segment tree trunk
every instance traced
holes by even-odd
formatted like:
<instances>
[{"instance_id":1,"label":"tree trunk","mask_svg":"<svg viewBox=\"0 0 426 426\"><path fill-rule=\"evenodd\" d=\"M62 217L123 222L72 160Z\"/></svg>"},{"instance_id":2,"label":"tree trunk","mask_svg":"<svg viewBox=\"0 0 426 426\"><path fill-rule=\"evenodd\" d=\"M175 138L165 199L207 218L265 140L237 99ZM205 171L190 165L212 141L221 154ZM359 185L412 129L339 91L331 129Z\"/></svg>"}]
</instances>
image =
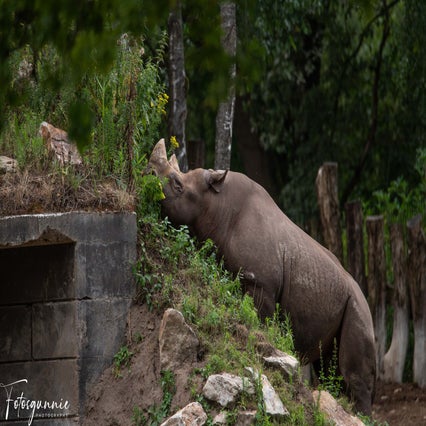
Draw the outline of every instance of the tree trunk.
<instances>
[{"instance_id":1,"label":"tree trunk","mask_svg":"<svg viewBox=\"0 0 426 426\"><path fill-rule=\"evenodd\" d=\"M186 97L186 80L184 56L183 31L182 14L181 3L178 0L174 9L170 12L168 21L169 43L169 72L170 102L169 100L170 107L168 125L168 129L169 137L175 136L180 146L176 150L176 154L179 164L181 170L186 172L188 168L186 149L186 141L185 128L187 112Z\"/></svg>"},{"instance_id":2,"label":"tree trunk","mask_svg":"<svg viewBox=\"0 0 426 426\"><path fill-rule=\"evenodd\" d=\"M386 295L386 267L384 245L384 222L382 216L371 216L366 219L368 242L368 287L369 303L373 318L375 332L377 372L379 378L383 378L383 358L385 353L386 339L386 307L385 303Z\"/></svg>"},{"instance_id":3,"label":"tree trunk","mask_svg":"<svg viewBox=\"0 0 426 426\"><path fill-rule=\"evenodd\" d=\"M390 228L390 233L394 281L393 304L394 310L392 342L388 351L384 357L384 371L383 380L390 382L402 383L404 367L408 344L409 336L409 322L408 299L406 280L406 257L404 251L404 239L402 226L398 224L393 224Z\"/></svg>"},{"instance_id":4,"label":"tree trunk","mask_svg":"<svg viewBox=\"0 0 426 426\"><path fill-rule=\"evenodd\" d=\"M413 379L421 388L426 388L426 239L421 224L422 217L419 215L409 221L407 225L408 231L408 276L410 292L414 331Z\"/></svg>"},{"instance_id":5,"label":"tree trunk","mask_svg":"<svg viewBox=\"0 0 426 426\"><path fill-rule=\"evenodd\" d=\"M337 163L324 163L319 169L316 180L316 186L321 222L323 230L324 238L326 245L331 252L335 254L340 261L342 261L343 256L340 220L340 214L338 196L338 182L337 178L338 172L338 167Z\"/></svg>"},{"instance_id":6,"label":"tree trunk","mask_svg":"<svg viewBox=\"0 0 426 426\"><path fill-rule=\"evenodd\" d=\"M188 167L189 169L204 168L205 164L205 140L187 140L187 147Z\"/></svg>"},{"instance_id":7,"label":"tree trunk","mask_svg":"<svg viewBox=\"0 0 426 426\"><path fill-rule=\"evenodd\" d=\"M360 287L366 297L368 296L365 273L364 245L363 242L363 219L361 201L353 201L345 204L346 216L347 242L347 256L348 270Z\"/></svg>"},{"instance_id":8,"label":"tree trunk","mask_svg":"<svg viewBox=\"0 0 426 426\"><path fill-rule=\"evenodd\" d=\"M244 171L249 177L264 187L273 198L277 199L280 191L277 180L271 178L271 170L274 159L269 156L262 147L258 136L254 131L250 125L250 116L244 108L244 99L240 96L236 96L235 121L235 139L239 155L243 165Z\"/></svg>"},{"instance_id":9,"label":"tree trunk","mask_svg":"<svg viewBox=\"0 0 426 426\"><path fill-rule=\"evenodd\" d=\"M235 102L235 83L236 67L235 61L231 67L231 84L228 95L228 99L224 102L220 102L216 118L215 164L215 169L229 169L231 161L232 129L233 125ZM220 7L221 20L223 33L222 40L222 44L224 49L230 56L235 57L236 53L236 45L237 41L236 28L236 7L234 2L223 2Z\"/></svg>"}]
</instances>

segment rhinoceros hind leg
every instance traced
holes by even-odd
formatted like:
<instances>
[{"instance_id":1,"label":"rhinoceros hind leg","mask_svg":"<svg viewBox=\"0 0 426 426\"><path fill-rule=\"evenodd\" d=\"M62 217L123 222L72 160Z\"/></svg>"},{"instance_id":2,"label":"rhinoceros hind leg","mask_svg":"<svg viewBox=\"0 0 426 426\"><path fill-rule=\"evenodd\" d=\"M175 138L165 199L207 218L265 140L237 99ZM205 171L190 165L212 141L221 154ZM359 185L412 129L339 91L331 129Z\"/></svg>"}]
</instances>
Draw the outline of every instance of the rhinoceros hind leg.
<instances>
[{"instance_id":1,"label":"rhinoceros hind leg","mask_svg":"<svg viewBox=\"0 0 426 426\"><path fill-rule=\"evenodd\" d=\"M372 322L369 315L362 314L364 306L362 301L357 301L351 298L348 302L344 316L341 331L339 351L339 364L340 370L348 387L349 393L355 403L355 410L369 416L372 414L372 401L374 394L376 367L374 339Z\"/></svg>"}]
</instances>

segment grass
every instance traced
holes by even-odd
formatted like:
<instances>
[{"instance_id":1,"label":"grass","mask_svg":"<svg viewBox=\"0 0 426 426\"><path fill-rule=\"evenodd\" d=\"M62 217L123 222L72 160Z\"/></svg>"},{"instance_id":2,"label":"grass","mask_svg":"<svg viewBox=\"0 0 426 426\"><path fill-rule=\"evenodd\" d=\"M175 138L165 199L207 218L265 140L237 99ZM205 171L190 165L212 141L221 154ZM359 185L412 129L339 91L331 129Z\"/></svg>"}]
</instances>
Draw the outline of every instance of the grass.
<instances>
[{"instance_id":1,"label":"grass","mask_svg":"<svg viewBox=\"0 0 426 426\"><path fill-rule=\"evenodd\" d=\"M147 218L139 218L140 236L140 259L135 268L137 280L139 303L147 304L151 310L157 310L161 312L170 307L180 310L199 338L204 355L203 366L194 371L189 379L189 388L197 375L205 380L211 374L227 372L242 376L245 367L250 366L267 376L291 414L283 424L294 425L326 425L325 419L308 400L300 402L295 400L298 386L303 386L297 378L289 383L280 372L264 366L262 358L262 347L274 347L287 353L295 355L290 319L281 318L277 310L274 316L264 323L260 322L252 298L242 292L239 279L228 273L217 258L213 243L209 240L200 245L192 239L186 227L174 228L167 219L162 220L152 216ZM230 425L240 409L257 409L257 425L278 424L264 413L261 391L254 396L245 395L227 414ZM200 401L211 414L211 407L193 387L192 392L194 400Z\"/></svg>"}]
</instances>

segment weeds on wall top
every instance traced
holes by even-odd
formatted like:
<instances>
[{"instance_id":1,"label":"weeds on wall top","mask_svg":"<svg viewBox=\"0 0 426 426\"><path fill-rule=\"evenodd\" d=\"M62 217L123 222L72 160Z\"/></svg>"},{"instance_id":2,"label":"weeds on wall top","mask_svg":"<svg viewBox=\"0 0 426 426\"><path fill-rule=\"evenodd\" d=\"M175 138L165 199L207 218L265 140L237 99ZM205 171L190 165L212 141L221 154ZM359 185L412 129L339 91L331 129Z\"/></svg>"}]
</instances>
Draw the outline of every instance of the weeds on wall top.
<instances>
[{"instance_id":1,"label":"weeds on wall top","mask_svg":"<svg viewBox=\"0 0 426 426\"><path fill-rule=\"evenodd\" d=\"M12 59L16 69L13 86L28 99L27 104L7 111L4 129L0 137L0 153L17 159L21 171L46 176L59 175L62 181L70 180L91 182L95 198L100 182L111 181L121 190L133 193L140 186L150 188L153 183L141 181L141 174L147 162L147 155L159 137L161 127L165 120L167 97L158 62L165 53L162 48L152 60L145 55L142 40L131 37L125 34L116 42L116 61L108 72L83 77L77 88L67 85L67 73L63 70L61 87L51 83L57 81L49 78L60 69L60 55L53 46L47 46L35 53L28 47L15 52ZM40 122L46 121L63 130L70 131L69 112L76 107L80 118L72 121L83 127L91 126L90 143L82 154L84 164L79 167L70 167L65 172L48 156L47 148L38 133Z\"/></svg>"}]
</instances>

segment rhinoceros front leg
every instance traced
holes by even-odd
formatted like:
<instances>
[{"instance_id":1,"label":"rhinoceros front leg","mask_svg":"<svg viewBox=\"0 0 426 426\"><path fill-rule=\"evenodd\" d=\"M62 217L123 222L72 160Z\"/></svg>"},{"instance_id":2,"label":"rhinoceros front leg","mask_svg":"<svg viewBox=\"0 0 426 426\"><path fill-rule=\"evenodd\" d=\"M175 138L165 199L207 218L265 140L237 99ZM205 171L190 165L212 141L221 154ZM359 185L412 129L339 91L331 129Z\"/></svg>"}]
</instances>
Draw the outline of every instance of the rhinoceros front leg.
<instances>
[{"instance_id":1,"label":"rhinoceros front leg","mask_svg":"<svg viewBox=\"0 0 426 426\"><path fill-rule=\"evenodd\" d=\"M372 328L372 322L368 321L369 313L366 320L364 303L355 297L351 297L348 302L343 319L339 349L339 367L342 375L348 387L349 393L355 403L356 410L366 415L371 415L376 375L376 366L374 342L374 336Z\"/></svg>"},{"instance_id":2,"label":"rhinoceros front leg","mask_svg":"<svg viewBox=\"0 0 426 426\"><path fill-rule=\"evenodd\" d=\"M268 317L272 318L274 314L275 310L275 300L272 293L260 282L256 278L255 273L248 271L240 271L240 280L242 287L243 291L248 294L253 298L254 304L258 312L259 317L263 320Z\"/></svg>"}]
</instances>

